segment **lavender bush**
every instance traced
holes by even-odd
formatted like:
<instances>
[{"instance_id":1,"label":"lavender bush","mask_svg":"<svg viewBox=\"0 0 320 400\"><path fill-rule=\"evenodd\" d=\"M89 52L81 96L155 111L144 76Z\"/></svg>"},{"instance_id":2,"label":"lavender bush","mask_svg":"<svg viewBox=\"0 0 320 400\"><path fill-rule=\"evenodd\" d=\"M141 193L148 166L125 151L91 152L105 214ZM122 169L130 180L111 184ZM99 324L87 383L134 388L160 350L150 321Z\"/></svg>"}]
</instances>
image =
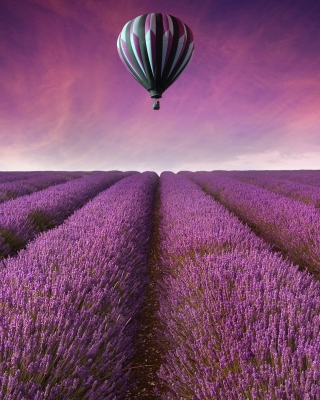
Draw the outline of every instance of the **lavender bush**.
<instances>
[{"instance_id":1,"label":"lavender bush","mask_svg":"<svg viewBox=\"0 0 320 400\"><path fill-rule=\"evenodd\" d=\"M285 180L285 179L278 178L276 174L267 174L260 171L239 171L228 173L228 176L233 177L245 183L249 183L296 200L313 206L320 209L320 186L314 186L294 181ZM220 173L213 173L214 175Z\"/></svg>"},{"instance_id":2,"label":"lavender bush","mask_svg":"<svg viewBox=\"0 0 320 400\"><path fill-rule=\"evenodd\" d=\"M258 175L265 178L274 178L282 180L290 181L295 183L304 184L315 186L320 186L320 170L297 170L293 171L289 170L265 170L263 171L214 171L214 173L224 174L224 175L236 177L243 176L244 173L248 177L254 177Z\"/></svg>"},{"instance_id":3,"label":"lavender bush","mask_svg":"<svg viewBox=\"0 0 320 400\"><path fill-rule=\"evenodd\" d=\"M39 176L41 174L39 171L25 172L12 172L14 171L6 172L1 172L0 170L0 183L17 181L30 178L33 177Z\"/></svg>"},{"instance_id":4,"label":"lavender bush","mask_svg":"<svg viewBox=\"0 0 320 400\"><path fill-rule=\"evenodd\" d=\"M130 384L131 371L130 360L135 351L134 340L145 286L154 194L158 178L155 173L143 173L127 177L96 197L57 228L42 234L15 258L6 259L6 266L0 273L0 397L7 400L14 399L50 400L59 399L122 399Z\"/></svg>"},{"instance_id":5,"label":"lavender bush","mask_svg":"<svg viewBox=\"0 0 320 400\"><path fill-rule=\"evenodd\" d=\"M318 170L298 170L300 171L268 171L269 176L270 175L274 172L276 177L278 176L279 178L305 184L317 186L320 186L320 171Z\"/></svg>"},{"instance_id":6,"label":"lavender bush","mask_svg":"<svg viewBox=\"0 0 320 400\"><path fill-rule=\"evenodd\" d=\"M23 196L17 199L8 201L0 205L0 236L3 240L0 244L0 255L7 256L10 252L14 253L35 237L40 231L44 231L60 224L78 208L82 206L90 199L126 175L125 173L117 172L99 172L62 184L51 187L31 195Z\"/></svg>"},{"instance_id":7,"label":"lavender bush","mask_svg":"<svg viewBox=\"0 0 320 400\"><path fill-rule=\"evenodd\" d=\"M165 399L223 399L227 400L264 399L268 400L291 399L315 400L320 398L320 323L320 285L309 275L271 252L269 245L256 236L233 215L183 176L164 172L161 176L160 239L160 258L164 276L159 284L158 293L160 327L159 337L167 351L159 375L166 387L166 393L161 396Z\"/></svg>"},{"instance_id":8,"label":"lavender bush","mask_svg":"<svg viewBox=\"0 0 320 400\"><path fill-rule=\"evenodd\" d=\"M203 187L224 205L237 214L240 218L251 226L262 235L267 240L274 244L284 252L288 254L293 261L307 268L317 276L320 276L320 213L314 208L253 185L240 182L227 176L223 176L212 173L200 172L185 174Z\"/></svg>"},{"instance_id":9,"label":"lavender bush","mask_svg":"<svg viewBox=\"0 0 320 400\"><path fill-rule=\"evenodd\" d=\"M74 172L46 172L44 173L38 173L34 175L32 173L30 176L20 179L7 182L0 183L0 203L12 199L38 191L46 188L50 186L66 182L74 179L79 178L84 175L84 173Z\"/></svg>"}]
</instances>

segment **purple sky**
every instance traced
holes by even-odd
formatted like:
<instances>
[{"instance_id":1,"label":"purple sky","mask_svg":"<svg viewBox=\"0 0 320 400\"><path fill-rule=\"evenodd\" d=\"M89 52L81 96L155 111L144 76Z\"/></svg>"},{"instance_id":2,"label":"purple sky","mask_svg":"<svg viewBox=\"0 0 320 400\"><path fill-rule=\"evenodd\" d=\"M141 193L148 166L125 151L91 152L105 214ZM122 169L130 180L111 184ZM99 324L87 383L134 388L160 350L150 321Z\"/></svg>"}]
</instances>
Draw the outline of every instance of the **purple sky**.
<instances>
[{"instance_id":1,"label":"purple sky","mask_svg":"<svg viewBox=\"0 0 320 400\"><path fill-rule=\"evenodd\" d=\"M232 169L320 169L320 0L262 0L174 0L0 0L0 170L147 170L162 171ZM195 40L195 53L191 62L180 77L163 95L160 111L153 111L149 93L136 82L120 61L116 46L117 38L124 24L139 15L152 12L161 12L171 14L183 20L193 31Z\"/></svg>"}]
</instances>

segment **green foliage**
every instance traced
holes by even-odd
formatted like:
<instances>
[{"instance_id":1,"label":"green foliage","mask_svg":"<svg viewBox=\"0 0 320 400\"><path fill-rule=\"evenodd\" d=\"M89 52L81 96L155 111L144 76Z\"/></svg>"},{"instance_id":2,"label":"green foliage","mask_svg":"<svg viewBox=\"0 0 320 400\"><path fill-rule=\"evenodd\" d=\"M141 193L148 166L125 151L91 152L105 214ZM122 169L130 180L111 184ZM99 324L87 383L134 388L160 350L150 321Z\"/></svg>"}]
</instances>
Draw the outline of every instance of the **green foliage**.
<instances>
[{"instance_id":1,"label":"green foliage","mask_svg":"<svg viewBox=\"0 0 320 400\"><path fill-rule=\"evenodd\" d=\"M17 196L18 198L18 194L16 192L12 191L7 191L5 194L5 195L7 199L7 200L11 200L16 198Z\"/></svg>"},{"instance_id":2,"label":"green foliage","mask_svg":"<svg viewBox=\"0 0 320 400\"><path fill-rule=\"evenodd\" d=\"M25 243L20 238L10 231L6 229L2 228L1 230L0 228L0 236L4 239L5 243L9 245L10 249L10 253L13 254L17 253L18 251L24 247ZM0 254L0 259L5 257L3 256L5 255Z\"/></svg>"},{"instance_id":3,"label":"green foliage","mask_svg":"<svg viewBox=\"0 0 320 400\"><path fill-rule=\"evenodd\" d=\"M28 217L30 221L31 221L35 228L38 233L43 232L44 232L57 226L57 224L55 220L50 216L40 211L33 211Z\"/></svg>"}]
</instances>

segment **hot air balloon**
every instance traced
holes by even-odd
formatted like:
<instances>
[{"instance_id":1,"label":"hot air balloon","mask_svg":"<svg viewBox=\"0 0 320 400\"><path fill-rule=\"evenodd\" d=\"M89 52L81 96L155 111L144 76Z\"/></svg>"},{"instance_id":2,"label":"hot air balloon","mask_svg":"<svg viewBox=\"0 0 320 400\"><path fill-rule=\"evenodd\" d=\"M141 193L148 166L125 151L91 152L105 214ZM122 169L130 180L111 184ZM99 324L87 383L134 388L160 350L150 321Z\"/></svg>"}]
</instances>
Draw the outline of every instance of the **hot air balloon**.
<instances>
[{"instance_id":1,"label":"hot air balloon","mask_svg":"<svg viewBox=\"0 0 320 400\"><path fill-rule=\"evenodd\" d=\"M183 22L179 19L171 15L160 13L152 13L138 16L125 24L117 40L117 47L120 58L128 70L133 76L144 88L148 90L152 99L160 99L165 90L169 88L177 79L189 63L194 53L194 41L191 29ZM160 101L156 100L153 104L153 110L160 110Z\"/></svg>"}]
</instances>

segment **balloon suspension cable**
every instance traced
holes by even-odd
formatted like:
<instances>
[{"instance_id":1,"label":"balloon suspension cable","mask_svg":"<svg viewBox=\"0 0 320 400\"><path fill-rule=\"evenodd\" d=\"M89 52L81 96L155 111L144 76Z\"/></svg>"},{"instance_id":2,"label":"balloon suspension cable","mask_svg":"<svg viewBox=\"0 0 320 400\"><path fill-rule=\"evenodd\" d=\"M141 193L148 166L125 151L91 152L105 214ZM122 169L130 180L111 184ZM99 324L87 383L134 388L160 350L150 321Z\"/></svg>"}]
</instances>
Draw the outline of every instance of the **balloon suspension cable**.
<instances>
[{"instance_id":1,"label":"balloon suspension cable","mask_svg":"<svg viewBox=\"0 0 320 400\"><path fill-rule=\"evenodd\" d=\"M155 110L159 110L160 108L160 101L158 100L154 102L153 105L153 109Z\"/></svg>"}]
</instances>

